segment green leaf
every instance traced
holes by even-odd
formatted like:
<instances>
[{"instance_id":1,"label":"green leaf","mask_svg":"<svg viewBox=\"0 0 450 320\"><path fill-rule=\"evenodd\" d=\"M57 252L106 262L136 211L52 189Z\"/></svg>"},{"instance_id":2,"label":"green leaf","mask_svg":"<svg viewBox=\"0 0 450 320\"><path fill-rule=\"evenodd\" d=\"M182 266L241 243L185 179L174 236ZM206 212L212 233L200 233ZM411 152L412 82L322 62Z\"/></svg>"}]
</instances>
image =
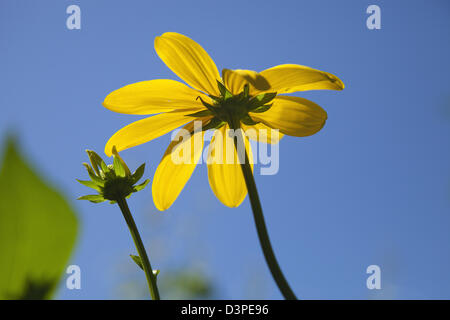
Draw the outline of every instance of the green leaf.
<instances>
[{"instance_id":1,"label":"green leaf","mask_svg":"<svg viewBox=\"0 0 450 320\"><path fill-rule=\"evenodd\" d=\"M137 183L142 177L144 173L145 169L145 163L142 164L142 165L138 167L134 173L132 174L132 178L133 184Z\"/></svg>"},{"instance_id":2,"label":"green leaf","mask_svg":"<svg viewBox=\"0 0 450 320\"><path fill-rule=\"evenodd\" d=\"M140 268L143 270L144 270L142 262L140 257L135 255L130 254L130 256L132 259L139 267Z\"/></svg>"},{"instance_id":3,"label":"green leaf","mask_svg":"<svg viewBox=\"0 0 450 320\"><path fill-rule=\"evenodd\" d=\"M87 200L93 203L100 203L105 201L104 197L102 195L96 194L98 195L87 195L79 197L77 200Z\"/></svg>"},{"instance_id":4,"label":"green leaf","mask_svg":"<svg viewBox=\"0 0 450 320\"><path fill-rule=\"evenodd\" d=\"M74 210L62 194L46 182L32 169L19 153L13 140L8 138L3 153L3 160L0 171L0 251L1 255L0 270L0 299L42 299L51 298L58 283L65 272L69 258L74 247L78 224Z\"/></svg>"},{"instance_id":5,"label":"green leaf","mask_svg":"<svg viewBox=\"0 0 450 320\"><path fill-rule=\"evenodd\" d=\"M139 267L142 270L144 270L142 262L140 257L132 254L130 254L130 256L133 260ZM160 270L152 270L153 274L157 277L160 272Z\"/></svg>"}]
</instances>

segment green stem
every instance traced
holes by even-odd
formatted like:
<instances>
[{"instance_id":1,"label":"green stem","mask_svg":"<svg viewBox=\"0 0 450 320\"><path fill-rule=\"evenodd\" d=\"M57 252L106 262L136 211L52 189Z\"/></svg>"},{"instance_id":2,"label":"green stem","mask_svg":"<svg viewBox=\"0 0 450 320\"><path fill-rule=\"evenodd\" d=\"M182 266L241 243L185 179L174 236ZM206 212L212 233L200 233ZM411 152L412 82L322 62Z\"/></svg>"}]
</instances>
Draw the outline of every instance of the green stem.
<instances>
[{"instance_id":1,"label":"green stem","mask_svg":"<svg viewBox=\"0 0 450 320\"><path fill-rule=\"evenodd\" d=\"M261 247L263 251L266 262L275 281L279 289L286 300L297 300L296 296L292 290L283 274L275 256L268 234L259 197L256 185L247 153L244 147L245 158L240 161L242 170L246 184L256 227ZM234 140L236 151L239 155L237 138L240 137L242 146L245 146L245 142L241 134L236 134ZM234 121L229 124L233 128L239 128L239 125L235 125Z\"/></svg>"},{"instance_id":2,"label":"green stem","mask_svg":"<svg viewBox=\"0 0 450 320\"><path fill-rule=\"evenodd\" d=\"M151 296L153 300L160 300L160 296L156 282L156 275L154 274L143 243L138 230L127 203L125 199L121 197L117 202L121 210L129 229L141 260L146 277L148 284Z\"/></svg>"}]
</instances>

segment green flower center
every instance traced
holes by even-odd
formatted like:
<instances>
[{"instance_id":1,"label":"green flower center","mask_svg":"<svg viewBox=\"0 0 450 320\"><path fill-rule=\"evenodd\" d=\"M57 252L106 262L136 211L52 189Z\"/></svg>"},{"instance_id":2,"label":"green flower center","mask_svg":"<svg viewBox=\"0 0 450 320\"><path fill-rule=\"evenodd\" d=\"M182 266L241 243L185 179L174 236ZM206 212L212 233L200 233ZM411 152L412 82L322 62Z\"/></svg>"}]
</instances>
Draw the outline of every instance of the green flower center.
<instances>
[{"instance_id":1,"label":"green flower center","mask_svg":"<svg viewBox=\"0 0 450 320\"><path fill-rule=\"evenodd\" d=\"M210 96L213 101L213 105L206 102L199 96L198 98L207 109L199 112L188 115L195 117L214 116L211 120L202 130L217 129L221 127L227 122L232 129L238 127L241 122L247 125L254 125L258 123L251 118L249 114L250 112L257 113L261 113L269 110L272 104L268 104L276 97L276 92L263 93L258 95L252 96L249 93L249 85L245 83L243 90L239 94L233 95L221 82L217 81L218 87L221 94L220 97Z\"/></svg>"},{"instance_id":2,"label":"green flower center","mask_svg":"<svg viewBox=\"0 0 450 320\"><path fill-rule=\"evenodd\" d=\"M115 178L110 178L106 180L103 188L102 187L102 192L105 199L113 201L119 199L123 197L127 197L134 192L133 179L130 177L113 177Z\"/></svg>"}]
</instances>

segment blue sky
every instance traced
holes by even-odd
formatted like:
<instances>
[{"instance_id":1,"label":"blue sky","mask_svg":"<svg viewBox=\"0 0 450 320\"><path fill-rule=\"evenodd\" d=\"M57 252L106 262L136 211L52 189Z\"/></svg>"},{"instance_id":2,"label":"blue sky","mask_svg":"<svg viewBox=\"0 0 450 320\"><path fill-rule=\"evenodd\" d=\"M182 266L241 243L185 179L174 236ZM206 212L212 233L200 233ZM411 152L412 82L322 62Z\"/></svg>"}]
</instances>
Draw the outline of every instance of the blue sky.
<instances>
[{"instance_id":1,"label":"blue sky","mask_svg":"<svg viewBox=\"0 0 450 320\"><path fill-rule=\"evenodd\" d=\"M305 299L428 298L450 298L450 159L449 144L450 122L450 94L448 76L450 69L450 4L446 1L243 1L23 1L6 0L0 3L0 107L0 135L12 130L18 134L25 153L49 180L69 197L79 212L81 230L76 251L69 263L80 265L82 272L82 289L71 291L61 287L58 297L65 299L87 299L124 298L120 283L135 270L127 255L134 252L133 244L118 208L105 204L96 205L73 200L88 190L74 181L85 176L81 163L86 161L85 148L102 151L107 140L116 130L141 117L114 113L103 108L101 102L108 93L130 83L159 78L178 79L158 57L153 48L154 37L170 30L185 34L202 44L220 68L264 69L282 63L296 63L327 71L339 76L347 86L343 92L319 91L297 94L319 103L328 113L327 125L317 135L305 138L285 137L280 144L280 171L274 176L255 176L271 239L281 266L298 296ZM187 263L199 265L218 287L218 298L281 298L269 274L258 243L248 199L237 209L228 209L217 200L209 188L205 164L199 166L178 199L166 213L157 212L152 202L150 188L129 200L138 224L148 242L153 265L164 270ZM124 151L123 156L131 167L147 162L147 176L151 178L170 140L168 134L147 144ZM366 288L366 267L373 264L380 265L382 274L382 289L374 293ZM80 5L82 15L82 30L67 30L65 9L72 4ZM381 7L381 30L367 30L365 10L372 3Z\"/></svg>"}]
</instances>

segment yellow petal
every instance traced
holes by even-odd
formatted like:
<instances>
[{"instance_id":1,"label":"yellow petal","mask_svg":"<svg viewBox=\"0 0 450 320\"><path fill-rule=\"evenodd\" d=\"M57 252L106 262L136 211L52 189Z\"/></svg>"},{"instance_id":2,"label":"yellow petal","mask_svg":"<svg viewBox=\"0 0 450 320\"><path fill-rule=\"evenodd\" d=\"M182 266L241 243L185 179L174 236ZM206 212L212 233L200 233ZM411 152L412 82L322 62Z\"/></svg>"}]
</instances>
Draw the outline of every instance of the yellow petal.
<instances>
[{"instance_id":1,"label":"yellow petal","mask_svg":"<svg viewBox=\"0 0 450 320\"><path fill-rule=\"evenodd\" d=\"M190 109L195 108L203 108L202 104L195 99L200 95L204 100L208 101L208 97L178 81L163 79L158 79L131 84L114 91L107 96L103 102L103 106L112 111L121 113L142 115L166 112L174 110Z\"/></svg>"},{"instance_id":2,"label":"yellow petal","mask_svg":"<svg viewBox=\"0 0 450 320\"><path fill-rule=\"evenodd\" d=\"M200 126L200 130L191 135L187 135L186 131L180 131L173 141L171 142L155 172L152 185L152 193L154 202L157 209L161 211L168 209L176 199L191 176L202 154L203 146L203 132ZM192 133L194 129L194 122L191 122L182 128Z\"/></svg>"},{"instance_id":3,"label":"yellow petal","mask_svg":"<svg viewBox=\"0 0 450 320\"><path fill-rule=\"evenodd\" d=\"M181 34L169 32L155 38L155 50L159 56L170 69L188 84L194 88L213 95L218 96L219 94L217 83L220 78L217 68L214 62L203 48L197 43L191 39Z\"/></svg>"},{"instance_id":4,"label":"yellow petal","mask_svg":"<svg viewBox=\"0 0 450 320\"><path fill-rule=\"evenodd\" d=\"M271 128L267 126L263 123L259 123L251 126L244 125L246 124L241 124L244 131L246 135L249 139L264 143L275 144L279 142L284 135L284 134Z\"/></svg>"},{"instance_id":5,"label":"yellow petal","mask_svg":"<svg viewBox=\"0 0 450 320\"><path fill-rule=\"evenodd\" d=\"M268 111L261 113L252 113L250 114L253 119L261 122L274 129L278 129L283 133L288 135L301 137L311 135L319 131L324 125L327 118L326 112L319 106L313 102L303 98L288 96L277 96L273 101L273 105Z\"/></svg>"},{"instance_id":6,"label":"yellow petal","mask_svg":"<svg viewBox=\"0 0 450 320\"><path fill-rule=\"evenodd\" d=\"M237 153L235 149L233 139L228 134L229 125L224 125L223 127L215 131L214 135L209 147L208 166L208 177L211 188L218 199L225 205L229 207L236 207L240 205L245 198L247 190L240 163L239 162ZM253 170L253 157L250 144L247 138L245 138L245 147Z\"/></svg>"},{"instance_id":7,"label":"yellow petal","mask_svg":"<svg viewBox=\"0 0 450 320\"><path fill-rule=\"evenodd\" d=\"M290 93L298 91L315 90L322 90L326 89L331 90L341 90L344 88L344 84L339 78L332 74L304 66L291 64L284 64L267 69L259 73L270 83L270 91L277 92L278 94L285 93Z\"/></svg>"},{"instance_id":8,"label":"yellow petal","mask_svg":"<svg viewBox=\"0 0 450 320\"><path fill-rule=\"evenodd\" d=\"M175 111L156 115L134 122L119 130L110 138L105 147L105 153L107 156L111 156L113 146L116 146L118 152L147 142L151 140L159 137L193 120L192 117L186 116L194 111L190 111Z\"/></svg>"},{"instance_id":9,"label":"yellow petal","mask_svg":"<svg viewBox=\"0 0 450 320\"><path fill-rule=\"evenodd\" d=\"M270 86L267 80L258 73L254 71L250 70L238 70L222 69L222 75L225 86L234 94L238 94L242 92L245 84L249 84L250 93L251 95L259 93L259 92L269 90Z\"/></svg>"}]
</instances>

